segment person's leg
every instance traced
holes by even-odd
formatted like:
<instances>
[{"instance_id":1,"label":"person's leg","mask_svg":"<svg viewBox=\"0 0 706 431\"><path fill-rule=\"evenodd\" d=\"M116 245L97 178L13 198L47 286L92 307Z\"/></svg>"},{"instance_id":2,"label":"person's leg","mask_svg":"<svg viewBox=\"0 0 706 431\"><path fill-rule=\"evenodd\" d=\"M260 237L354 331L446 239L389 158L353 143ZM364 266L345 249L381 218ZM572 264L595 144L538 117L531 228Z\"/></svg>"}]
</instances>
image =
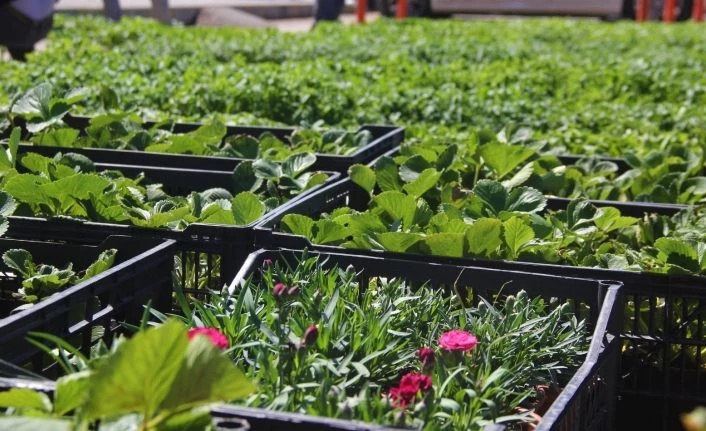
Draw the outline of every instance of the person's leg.
<instances>
[{"instance_id":1,"label":"person's leg","mask_svg":"<svg viewBox=\"0 0 706 431\"><path fill-rule=\"evenodd\" d=\"M343 6L344 0L316 0L315 21L333 21L337 20L339 16Z\"/></svg>"},{"instance_id":2,"label":"person's leg","mask_svg":"<svg viewBox=\"0 0 706 431\"><path fill-rule=\"evenodd\" d=\"M27 54L31 53L33 51L33 47L29 48L7 47L8 51L11 55L12 59L20 61L25 61L26 59Z\"/></svg>"},{"instance_id":3,"label":"person's leg","mask_svg":"<svg viewBox=\"0 0 706 431\"><path fill-rule=\"evenodd\" d=\"M53 17L51 16L39 22L35 22L25 17L8 5L0 6L0 45L5 45L13 58L17 60L24 60L27 54L33 51L35 43L47 36L53 24Z\"/></svg>"}]
</instances>

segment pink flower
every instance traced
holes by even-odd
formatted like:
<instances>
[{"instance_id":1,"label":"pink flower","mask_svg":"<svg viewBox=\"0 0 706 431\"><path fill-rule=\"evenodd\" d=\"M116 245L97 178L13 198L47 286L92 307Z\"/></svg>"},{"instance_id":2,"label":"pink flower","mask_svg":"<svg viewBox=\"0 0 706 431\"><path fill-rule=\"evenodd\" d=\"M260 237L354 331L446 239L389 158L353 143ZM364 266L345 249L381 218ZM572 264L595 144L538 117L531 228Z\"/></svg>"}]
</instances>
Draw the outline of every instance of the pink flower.
<instances>
[{"instance_id":1,"label":"pink flower","mask_svg":"<svg viewBox=\"0 0 706 431\"><path fill-rule=\"evenodd\" d=\"M404 407L408 404L412 403L416 400L419 393L428 391L432 389L432 378L426 375L412 372L403 376L398 386L391 388L388 394L395 404L400 407Z\"/></svg>"},{"instance_id":2,"label":"pink flower","mask_svg":"<svg viewBox=\"0 0 706 431\"><path fill-rule=\"evenodd\" d=\"M225 335L215 328L208 328L198 327L198 328L190 328L187 334L189 341L193 339L197 336L204 336L208 337L212 344L222 350L228 349L229 345L228 340Z\"/></svg>"},{"instance_id":3,"label":"pink flower","mask_svg":"<svg viewBox=\"0 0 706 431\"><path fill-rule=\"evenodd\" d=\"M435 355L433 349L426 347L421 347L417 352L418 357L422 364L422 368L425 369L433 367L435 360Z\"/></svg>"},{"instance_id":4,"label":"pink flower","mask_svg":"<svg viewBox=\"0 0 706 431\"><path fill-rule=\"evenodd\" d=\"M273 263L271 259L264 259L262 265L263 268L266 268L272 265L272 263Z\"/></svg>"},{"instance_id":5,"label":"pink flower","mask_svg":"<svg viewBox=\"0 0 706 431\"><path fill-rule=\"evenodd\" d=\"M284 283L280 282L277 282L273 287L273 295L277 298L281 297L282 296L286 293L287 287Z\"/></svg>"},{"instance_id":6,"label":"pink flower","mask_svg":"<svg viewBox=\"0 0 706 431\"><path fill-rule=\"evenodd\" d=\"M461 330L451 330L442 334L439 339L439 343L442 348L448 351L469 351L477 345L478 341L474 335L468 332Z\"/></svg>"},{"instance_id":7,"label":"pink flower","mask_svg":"<svg viewBox=\"0 0 706 431\"><path fill-rule=\"evenodd\" d=\"M318 330L317 326L313 325L307 328L302 338L302 344L305 346L311 346L315 344L318 336Z\"/></svg>"}]
</instances>

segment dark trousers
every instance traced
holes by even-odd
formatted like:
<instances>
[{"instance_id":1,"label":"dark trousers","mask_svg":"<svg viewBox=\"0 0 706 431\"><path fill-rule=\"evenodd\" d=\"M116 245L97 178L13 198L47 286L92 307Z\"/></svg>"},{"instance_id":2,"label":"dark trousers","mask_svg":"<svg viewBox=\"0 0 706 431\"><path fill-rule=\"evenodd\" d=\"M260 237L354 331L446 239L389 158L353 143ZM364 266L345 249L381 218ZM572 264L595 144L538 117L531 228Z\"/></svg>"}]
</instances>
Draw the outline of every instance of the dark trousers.
<instances>
[{"instance_id":1,"label":"dark trousers","mask_svg":"<svg viewBox=\"0 0 706 431\"><path fill-rule=\"evenodd\" d=\"M47 36L53 24L53 15L39 22L34 21L25 16L7 4L0 1L0 44L6 47L14 59L21 60L25 59L26 54L33 51L34 44Z\"/></svg>"},{"instance_id":2,"label":"dark trousers","mask_svg":"<svg viewBox=\"0 0 706 431\"><path fill-rule=\"evenodd\" d=\"M315 7L315 21L333 21L337 20L343 9L344 4L344 0L317 0Z\"/></svg>"}]
</instances>

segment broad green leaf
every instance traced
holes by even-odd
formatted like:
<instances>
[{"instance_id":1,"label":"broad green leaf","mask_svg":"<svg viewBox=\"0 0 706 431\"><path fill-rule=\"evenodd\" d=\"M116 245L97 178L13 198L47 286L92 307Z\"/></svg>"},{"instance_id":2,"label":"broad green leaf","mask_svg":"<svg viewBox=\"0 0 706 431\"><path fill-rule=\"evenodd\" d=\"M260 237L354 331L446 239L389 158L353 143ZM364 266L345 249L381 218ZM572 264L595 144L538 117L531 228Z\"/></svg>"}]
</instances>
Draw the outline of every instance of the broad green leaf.
<instances>
[{"instance_id":1,"label":"broad green leaf","mask_svg":"<svg viewBox=\"0 0 706 431\"><path fill-rule=\"evenodd\" d=\"M316 156L312 153L301 153L297 154L294 154L288 157L282 162L281 171L285 176L295 177L297 176L311 166L316 162Z\"/></svg>"},{"instance_id":2,"label":"broad green leaf","mask_svg":"<svg viewBox=\"0 0 706 431\"><path fill-rule=\"evenodd\" d=\"M90 174L78 173L78 174L63 178L41 186L42 192L50 196L58 197L62 202L66 202L66 197L69 196L76 199L87 199L93 196L100 196L106 188L110 186L111 182L107 179L95 174Z\"/></svg>"},{"instance_id":3,"label":"broad green leaf","mask_svg":"<svg viewBox=\"0 0 706 431\"><path fill-rule=\"evenodd\" d=\"M414 182L422 172L427 169L431 168L431 164L421 155L417 154L405 160L398 170L400 179L406 183Z\"/></svg>"},{"instance_id":4,"label":"broad green leaf","mask_svg":"<svg viewBox=\"0 0 706 431\"><path fill-rule=\"evenodd\" d=\"M337 242L345 239L349 234L347 229L343 226L331 220L324 219L316 222L315 227L316 235L315 233L314 242L318 244L325 244Z\"/></svg>"},{"instance_id":5,"label":"broad green leaf","mask_svg":"<svg viewBox=\"0 0 706 431\"><path fill-rule=\"evenodd\" d=\"M151 418L173 389L175 379L180 372L186 356L188 341L184 325L177 321L171 320L158 327L139 332L129 340L120 344L115 352L100 362L90 379L89 392L83 412L88 420L135 412L140 412ZM198 383L194 383L193 390L197 390Z\"/></svg>"},{"instance_id":6,"label":"broad green leaf","mask_svg":"<svg viewBox=\"0 0 706 431\"><path fill-rule=\"evenodd\" d=\"M375 238L385 250L388 250L394 252L405 252L424 238L421 234L398 232L386 232L384 233L376 234Z\"/></svg>"},{"instance_id":7,"label":"broad green leaf","mask_svg":"<svg viewBox=\"0 0 706 431\"><path fill-rule=\"evenodd\" d=\"M216 145L219 144L226 134L227 130L226 126L220 121L212 121L212 122L204 124L188 134L188 136L198 141L203 145L212 144Z\"/></svg>"},{"instance_id":8,"label":"broad green leaf","mask_svg":"<svg viewBox=\"0 0 706 431\"><path fill-rule=\"evenodd\" d=\"M241 192L232 199L232 210L236 224L244 226L254 222L263 216L266 210L265 206L256 195L250 192Z\"/></svg>"},{"instance_id":9,"label":"broad green leaf","mask_svg":"<svg viewBox=\"0 0 706 431\"><path fill-rule=\"evenodd\" d=\"M503 234L506 243L512 252L516 257L520 249L534 238L534 233L531 227L526 224L520 217L513 217L503 223L504 232Z\"/></svg>"},{"instance_id":10,"label":"broad green leaf","mask_svg":"<svg viewBox=\"0 0 706 431\"><path fill-rule=\"evenodd\" d=\"M473 223L466 231L465 237L469 252L473 255L483 256L488 257L501 245L502 221L490 218L480 218Z\"/></svg>"},{"instance_id":11,"label":"broad green leaf","mask_svg":"<svg viewBox=\"0 0 706 431\"><path fill-rule=\"evenodd\" d=\"M181 410L187 407L194 407L209 403L229 401L242 398L252 393L256 388L235 366L231 359L212 344L208 337L196 337L189 342L185 359L180 362L181 366L166 397L160 405L160 409L171 411Z\"/></svg>"},{"instance_id":12,"label":"broad green leaf","mask_svg":"<svg viewBox=\"0 0 706 431\"><path fill-rule=\"evenodd\" d=\"M74 104L79 102L87 98L91 93L90 89L83 87L77 87L79 88L74 88L68 91L63 97L63 101L68 104Z\"/></svg>"},{"instance_id":13,"label":"broad green leaf","mask_svg":"<svg viewBox=\"0 0 706 431\"><path fill-rule=\"evenodd\" d=\"M442 171L450 167L452 164L458 152L458 145L454 144L450 144L439 154L436 163L436 170Z\"/></svg>"},{"instance_id":14,"label":"broad green leaf","mask_svg":"<svg viewBox=\"0 0 706 431\"><path fill-rule=\"evenodd\" d=\"M230 201L233 197L231 193L227 190L222 188L213 188L204 191L199 194L204 204L212 203L212 202L225 200Z\"/></svg>"},{"instance_id":15,"label":"broad green leaf","mask_svg":"<svg viewBox=\"0 0 706 431\"><path fill-rule=\"evenodd\" d=\"M283 217L281 221L282 228L287 231L296 235L304 236L311 239L313 235L312 231L315 221L309 217L297 214L288 214Z\"/></svg>"},{"instance_id":16,"label":"broad green leaf","mask_svg":"<svg viewBox=\"0 0 706 431\"><path fill-rule=\"evenodd\" d=\"M700 273L700 268L698 252L695 248L685 241L680 239L663 237L656 240L655 245L659 252L664 262L684 268L694 273Z\"/></svg>"},{"instance_id":17,"label":"broad green leaf","mask_svg":"<svg viewBox=\"0 0 706 431\"><path fill-rule=\"evenodd\" d=\"M55 400L54 413L59 416L63 416L76 409L83 403L88 392L88 388L90 371L82 371L77 373L73 373L58 379L56 383Z\"/></svg>"},{"instance_id":18,"label":"broad green leaf","mask_svg":"<svg viewBox=\"0 0 706 431\"><path fill-rule=\"evenodd\" d=\"M383 211L394 220L402 221L404 227L410 227L412 224L415 216L417 205L415 199L412 197L396 191L387 191L373 197L373 200L377 208L381 209Z\"/></svg>"},{"instance_id":19,"label":"broad green leaf","mask_svg":"<svg viewBox=\"0 0 706 431\"><path fill-rule=\"evenodd\" d=\"M419 175L414 181L404 185L403 188L408 194L416 198L420 197L427 191L435 186L441 175L442 174L433 168L429 168L421 172Z\"/></svg>"},{"instance_id":20,"label":"broad green leaf","mask_svg":"<svg viewBox=\"0 0 706 431\"><path fill-rule=\"evenodd\" d=\"M200 216L199 214L198 222L203 223L228 225L235 224L235 219L233 213L231 200L219 200L207 204L202 210Z\"/></svg>"},{"instance_id":21,"label":"broad green leaf","mask_svg":"<svg viewBox=\"0 0 706 431\"><path fill-rule=\"evenodd\" d=\"M35 142L39 145L61 147L69 148L77 146L77 139L79 136L80 130L69 128L60 128L58 129L50 130L43 132Z\"/></svg>"},{"instance_id":22,"label":"broad green leaf","mask_svg":"<svg viewBox=\"0 0 706 431\"><path fill-rule=\"evenodd\" d=\"M78 283L82 281L87 280L107 270L112 267L115 261L115 258L118 251L115 249L109 249L104 251L98 256L97 260L92 263L85 271L84 275L76 282Z\"/></svg>"},{"instance_id":23,"label":"broad green leaf","mask_svg":"<svg viewBox=\"0 0 706 431\"><path fill-rule=\"evenodd\" d=\"M14 199L9 194L4 192L0 192L0 216L5 217L9 217L15 212L17 205Z\"/></svg>"},{"instance_id":24,"label":"broad green leaf","mask_svg":"<svg viewBox=\"0 0 706 431\"><path fill-rule=\"evenodd\" d=\"M233 150L235 156L248 159L256 159L260 154L260 141L253 137L246 135L238 135L226 138L226 143L230 145Z\"/></svg>"},{"instance_id":25,"label":"broad green leaf","mask_svg":"<svg viewBox=\"0 0 706 431\"><path fill-rule=\"evenodd\" d=\"M52 85L48 83L42 83L28 90L12 107L12 113L21 115L29 119L36 117L47 119L50 115L50 102L52 94Z\"/></svg>"},{"instance_id":26,"label":"broad green leaf","mask_svg":"<svg viewBox=\"0 0 706 431\"><path fill-rule=\"evenodd\" d=\"M546 199L543 194L534 188L526 187L520 187L512 190L509 194L507 199L506 208L507 211L528 213L536 213L542 210L546 207Z\"/></svg>"},{"instance_id":27,"label":"broad green leaf","mask_svg":"<svg viewBox=\"0 0 706 431\"><path fill-rule=\"evenodd\" d=\"M524 183L530 178L534 171L534 163L530 162L525 165L511 178L502 182L502 185L507 189L512 189L519 186Z\"/></svg>"},{"instance_id":28,"label":"broad green leaf","mask_svg":"<svg viewBox=\"0 0 706 431\"><path fill-rule=\"evenodd\" d=\"M253 166L253 162L249 161L243 161L237 165L233 172L233 192L237 193L241 191L249 191L254 192L260 188L263 183L263 179L257 177Z\"/></svg>"},{"instance_id":29,"label":"broad green leaf","mask_svg":"<svg viewBox=\"0 0 706 431\"><path fill-rule=\"evenodd\" d=\"M377 183L381 191L397 191L402 190L402 184L399 177L397 164L390 157L384 156L377 160L374 167Z\"/></svg>"},{"instance_id":30,"label":"broad green leaf","mask_svg":"<svg viewBox=\"0 0 706 431\"><path fill-rule=\"evenodd\" d=\"M48 179L36 175L28 174L19 174L21 175L16 175L7 180L3 190L14 197L19 202L31 204L46 203L50 201L50 198L40 186L49 183Z\"/></svg>"},{"instance_id":31,"label":"broad green leaf","mask_svg":"<svg viewBox=\"0 0 706 431\"><path fill-rule=\"evenodd\" d=\"M159 143L148 145L145 149L146 152L161 153L184 154L201 155L207 155L209 152L207 147L204 142L200 141L193 137L184 135L170 136L168 142Z\"/></svg>"},{"instance_id":32,"label":"broad green leaf","mask_svg":"<svg viewBox=\"0 0 706 431\"><path fill-rule=\"evenodd\" d=\"M307 190L324 183L328 180L329 176L324 172L317 172L312 175L308 180L305 185L304 189Z\"/></svg>"},{"instance_id":33,"label":"broad green leaf","mask_svg":"<svg viewBox=\"0 0 706 431\"><path fill-rule=\"evenodd\" d=\"M637 223L638 219L633 217L621 216L619 209L612 207L604 207L599 209L594 220L595 225L600 229L606 232L609 232L631 226Z\"/></svg>"},{"instance_id":34,"label":"broad green leaf","mask_svg":"<svg viewBox=\"0 0 706 431\"><path fill-rule=\"evenodd\" d=\"M0 429L4 430L21 431L70 431L73 429L71 420L41 418L35 417L0 417Z\"/></svg>"},{"instance_id":35,"label":"broad green leaf","mask_svg":"<svg viewBox=\"0 0 706 431\"><path fill-rule=\"evenodd\" d=\"M480 154L487 165L491 167L497 174L497 179L501 179L518 167L530 157L535 154L535 151L523 145L510 145L499 142L492 142L482 145L479 149Z\"/></svg>"},{"instance_id":36,"label":"broad green leaf","mask_svg":"<svg viewBox=\"0 0 706 431\"><path fill-rule=\"evenodd\" d=\"M374 189L376 181L376 176L374 170L367 166L360 164L355 164L349 168L349 175L352 181L370 194L371 194Z\"/></svg>"},{"instance_id":37,"label":"broad green leaf","mask_svg":"<svg viewBox=\"0 0 706 431\"><path fill-rule=\"evenodd\" d=\"M73 169L78 168L80 172L88 173L89 172L95 172L95 165L92 160L85 156L81 154L75 153L67 153L63 154L59 161L61 164L69 166Z\"/></svg>"},{"instance_id":38,"label":"broad green leaf","mask_svg":"<svg viewBox=\"0 0 706 431\"><path fill-rule=\"evenodd\" d=\"M212 429L213 419L208 410L191 410L171 417L157 427L156 431L202 431Z\"/></svg>"},{"instance_id":39,"label":"broad green leaf","mask_svg":"<svg viewBox=\"0 0 706 431\"><path fill-rule=\"evenodd\" d=\"M506 208L506 204L508 197L508 192L500 183L489 180L480 180L473 189L474 195L484 203L484 206L490 210L491 214L496 215Z\"/></svg>"},{"instance_id":40,"label":"broad green leaf","mask_svg":"<svg viewBox=\"0 0 706 431\"><path fill-rule=\"evenodd\" d=\"M0 392L0 407L8 408L31 409L49 413L52 411L52 405L51 401L47 395L43 393L29 389L19 388L13 388L7 391Z\"/></svg>"},{"instance_id":41,"label":"broad green leaf","mask_svg":"<svg viewBox=\"0 0 706 431\"><path fill-rule=\"evenodd\" d=\"M445 232L443 233L435 233L427 235L423 242L429 247L429 249L432 255L456 257L462 257L464 254L464 243L465 235L462 233L455 233Z\"/></svg>"},{"instance_id":42,"label":"broad green leaf","mask_svg":"<svg viewBox=\"0 0 706 431\"><path fill-rule=\"evenodd\" d=\"M16 157L18 147L21 135L21 128L15 127L12 131L8 143L8 149L3 149L5 148L0 149L0 166L3 170L7 169L11 169L15 167Z\"/></svg>"},{"instance_id":43,"label":"broad green leaf","mask_svg":"<svg viewBox=\"0 0 706 431\"><path fill-rule=\"evenodd\" d=\"M283 174L281 166L277 163L273 161L264 159L258 159L252 163L253 173L259 178L270 180L278 180Z\"/></svg>"},{"instance_id":44,"label":"broad green leaf","mask_svg":"<svg viewBox=\"0 0 706 431\"><path fill-rule=\"evenodd\" d=\"M27 250L21 249L9 249L2 256L3 261L7 267L16 271L26 278L31 277L34 273L34 268L33 257Z\"/></svg>"}]
</instances>

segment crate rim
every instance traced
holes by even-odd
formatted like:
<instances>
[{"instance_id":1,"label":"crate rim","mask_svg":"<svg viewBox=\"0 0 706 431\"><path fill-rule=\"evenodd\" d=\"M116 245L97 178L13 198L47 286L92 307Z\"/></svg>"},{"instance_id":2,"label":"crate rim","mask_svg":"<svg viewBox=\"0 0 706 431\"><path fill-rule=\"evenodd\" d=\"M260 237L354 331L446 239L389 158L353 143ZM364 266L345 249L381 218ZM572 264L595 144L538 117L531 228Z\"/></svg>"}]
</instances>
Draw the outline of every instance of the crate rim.
<instances>
[{"instance_id":1,"label":"crate rim","mask_svg":"<svg viewBox=\"0 0 706 431\"><path fill-rule=\"evenodd\" d=\"M353 152L346 155L327 153L313 153L319 158L327 159L331 162L347 163L352 164L359 162L358 159L373 151L379 146L383 146L383 153L374 155L376 158L398 147L399 143L404 140L405 126L385 123L385 124L362 123L353 133L359 133L366 130L370 131L377 128L381 129L381 135L374 139L369 143ZM227 129L225 137L235 136L235 129L245 129L238 134L247 134L271 132L280 136L290 135L301 128L296 126L237 125L229 124L224 124ZM161 125L172 128L179 127L185 127L193 130L208 123L204 122L174 121L167 120L163 121L144 120L140 123L143 128L149 129ZM95 116L87 115L74 115L70 113L64 117L68 126L83 131ZM178 156L193 157L203 159L248 160L252 159L165 153L148 153L146 154L164 154L172 156ZM146 153L142 151L96 148L85 148L91 150L110 152L121 151L135 153ZM396 135L400 135L400 142L391 141L390 147L381 145L393 139ZM73 149L70 147L34 146L42 148L50 148ZM344 130L351 133L351 130L330 126L329 130ZM23 144L22 146L30 147L31 145Z\"/></svg>"},{"instance_id":2,"label":"crate rim","mask_svg":"<svg viewBox=\"0 0 706 431\"><path fill-rule=\"evenodd\" d=\"M595 323L591 328L590 344L585 357L557 398L542 418L537 428L538 431L549 431L564 415L568 405L599 364L601 357L605 358L610 344L619 343L619 324L614 322L622 319L623 282L615 280L605 280L582 277L564 276L536 272L507 270L469 265L452 265L447 263L433 262L424 262L429 265L454 266L504 274L528 275L550 279L570 281L596 282L596 289L599 297ZM260 248L249 255L227 289L228 295L232 295L240 286L248 280L248 276L256 268L255 264L266 256L279 253L300 254L305 254L309 257L318 256L325 259L327 256L348 257L371 259L381 262L389 261L390 257L369 256L364 254L346 253L340 253L317 250L307 250L284 248ZM412 264L416 262L412 260L395 257L394 260ZM572 296L567 292L567 298ZM611 383L615 386L617 381Z\"/></svg>"},{"instance_id":3,"label":"crate rim","mask_svg":"<svg viewBox=\"0 0 706 431\"><path fill-rule=\"evenodd\" d=\"M52 295L44 300L37 303L31 307L20 312L11 314L4 318L0 318L0 329L7 325L13 324L26 318L31 314L39 311L48 309L58 302L64 300L68 297L87 288L87 286L97 283L104 279L113 277L115 273L140 263L145 258L156 253L165 253L174 249L177 241L170 239L144 238L145 241L153 241L154 245L148 248L137 255L122 262L82 282ZM101 244L111 238L121 237L127 240L133 239L130 236L112 235L106 238Z\"/></svg>"}]
</instances>

